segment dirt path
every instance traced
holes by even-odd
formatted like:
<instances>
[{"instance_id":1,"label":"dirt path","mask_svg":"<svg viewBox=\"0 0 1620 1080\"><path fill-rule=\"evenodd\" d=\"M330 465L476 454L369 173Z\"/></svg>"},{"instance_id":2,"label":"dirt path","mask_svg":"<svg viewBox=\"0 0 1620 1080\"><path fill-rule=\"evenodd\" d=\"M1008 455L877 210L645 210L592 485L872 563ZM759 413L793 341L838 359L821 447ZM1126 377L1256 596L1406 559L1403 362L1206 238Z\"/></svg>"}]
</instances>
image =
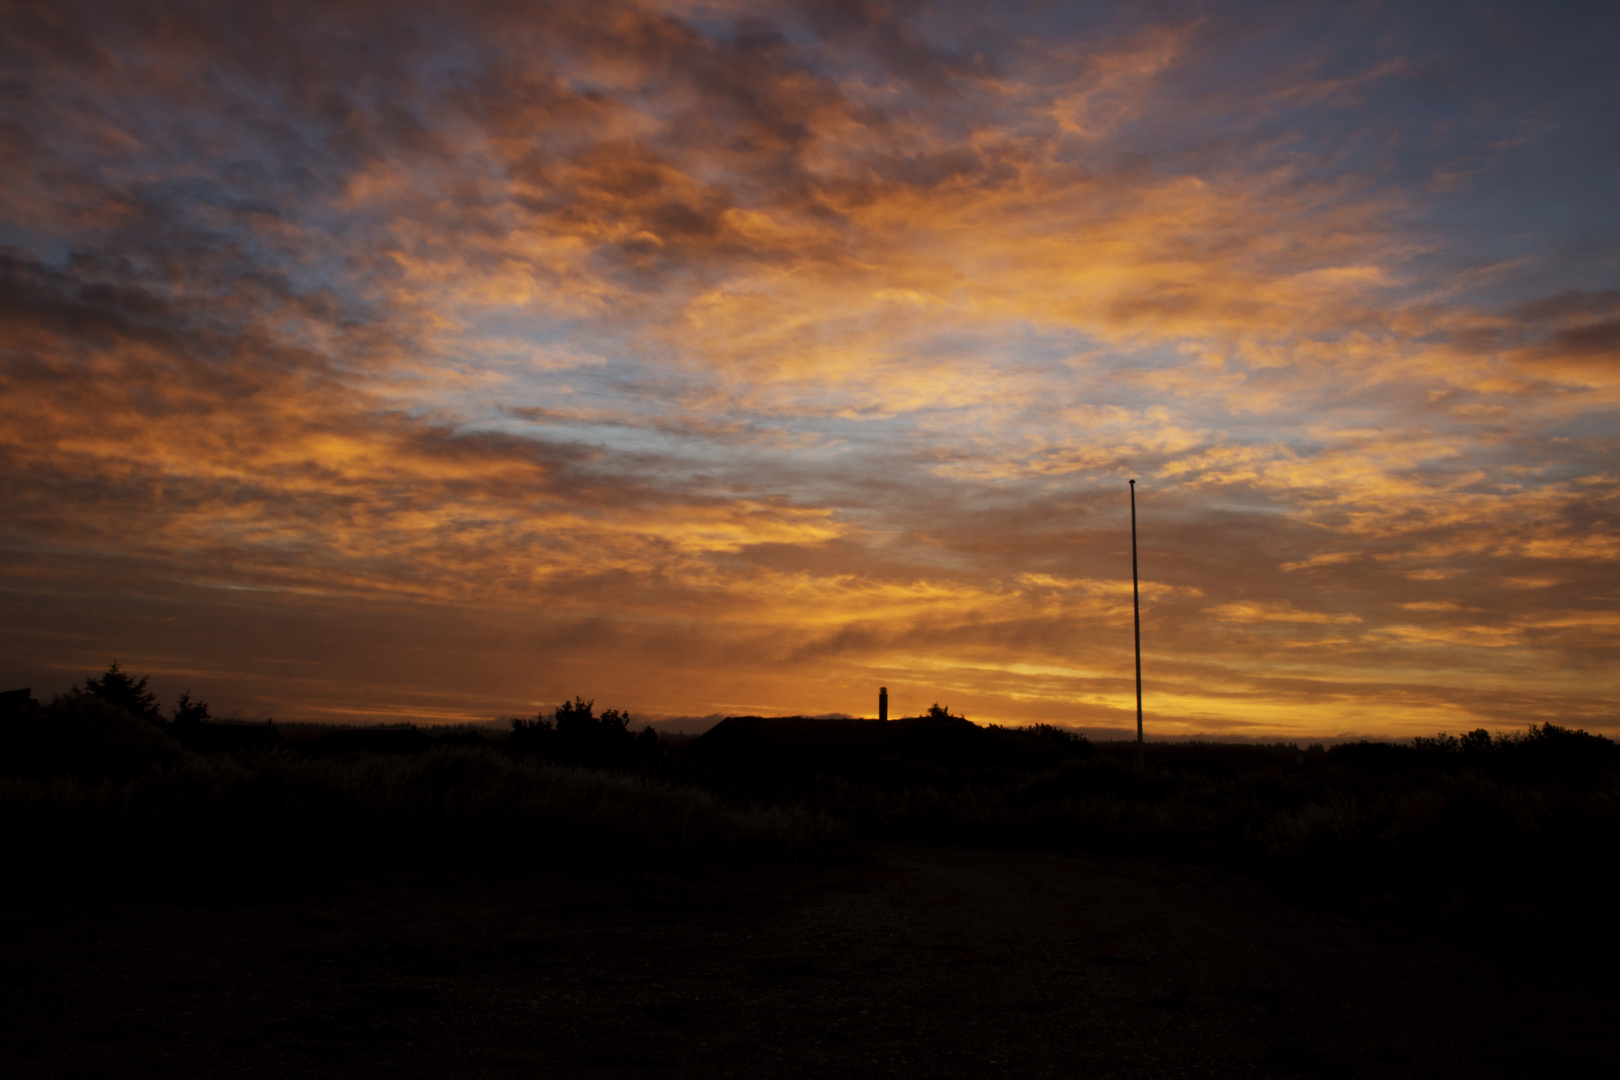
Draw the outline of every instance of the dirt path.
<instances>
[{"instance_id":1,"label":"dirt path","mask_svg":"<svg viewBox=\"0 0 1620 1080\"><path fill-rule=\"evenodd\" d=\"M1481 1077L1620 1076L1620 1041L1611 1030L1616 996L1543 982L1521 985L1492 964L1381 929L1283 905L1253 883L1214 871L1017 853L894 848L859 870L735 869L693 876L566 874L501 880L442 877L275 887L177 903L172 895L111 904L0 910L0 1056L6 1076L558 1076Z\"/></svg>"}]
</instances>

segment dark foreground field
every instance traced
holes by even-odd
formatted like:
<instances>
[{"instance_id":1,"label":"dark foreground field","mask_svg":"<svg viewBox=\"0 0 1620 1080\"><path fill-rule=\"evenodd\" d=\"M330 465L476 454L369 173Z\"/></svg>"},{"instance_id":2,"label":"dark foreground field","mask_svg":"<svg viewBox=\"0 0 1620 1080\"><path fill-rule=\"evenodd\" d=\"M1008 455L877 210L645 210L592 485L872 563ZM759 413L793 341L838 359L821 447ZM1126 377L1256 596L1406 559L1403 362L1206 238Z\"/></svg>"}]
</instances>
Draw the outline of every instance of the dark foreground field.
<instances>
[{"instance_id":1,"label":"dark foreground field","mask_svg":"<svg viewBox=\"0 0 1620 1080\"><path fill-rule=\"evenodd\" d=\"M1619 994L1610 955L1620 950L1620 749L1607 739L1545 723L1522 732L1321 747L1155 744L1138 764L1133 746L1093 744L1056 728L986 729L941 710L895 722L734 717L688 746L670 744L578 699L493 741L476 732L334 731L299 745L271 728L161 719L147 701L80 692L43 706L16 694L0 726L0 1077L429 1076L1620 1077ZM98 685L141 689L112 668Z\"/></svg>"},{"instance_id":2,"label":"dark foreground field","mask_svg":"<svg viewBox=\"0 0 1620 1080\"><path fill-rule=\"evenodd\" d=\"M0 1049L7 1077L425 1076L1606 1077L1620 1075L1613 980L1548 974L1550 967L1495 959L1383 922L1353 920L1279 900L1271 890L1233 872L1161 862L948 847L884 846L843 867L737 863L694 871L558 869L497 876L461 872L355 873L125 887L113 898L15 900L0 911Z\"/></svg>"}]
</instances>

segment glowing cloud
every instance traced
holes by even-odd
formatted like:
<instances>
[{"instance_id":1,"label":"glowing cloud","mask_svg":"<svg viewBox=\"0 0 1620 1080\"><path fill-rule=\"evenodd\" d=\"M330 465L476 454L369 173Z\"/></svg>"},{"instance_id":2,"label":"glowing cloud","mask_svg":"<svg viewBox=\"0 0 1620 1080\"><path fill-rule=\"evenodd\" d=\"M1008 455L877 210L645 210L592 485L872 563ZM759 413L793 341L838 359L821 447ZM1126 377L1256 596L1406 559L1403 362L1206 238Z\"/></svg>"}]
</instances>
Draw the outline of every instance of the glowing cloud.
<instances>
[{"instance_id":1,"label":"glowing cloud","mask_svg":"<svg viewBox=\"0 0 1620 1080\"><path fill-rule=\"evenodd\" d=\"M1157 731L1285 735L1421 731L1434 725L1616 722L1614 565L1620 558L1620 293L1615 151L1603 128L1620 104L1614 12L1305 10L1293 6L674 4L339 4L11 4L0 17L0 541L9 681L58 689L117 655L170 695L188 686L223 709L281 716L486 717L581 692L645 713L870 711L876 685L889 684L899 713L945 698L977 719L1123 726L1131 714L1126 477L1140 479L1149 716Z\"/></svg>"}]
</instances>

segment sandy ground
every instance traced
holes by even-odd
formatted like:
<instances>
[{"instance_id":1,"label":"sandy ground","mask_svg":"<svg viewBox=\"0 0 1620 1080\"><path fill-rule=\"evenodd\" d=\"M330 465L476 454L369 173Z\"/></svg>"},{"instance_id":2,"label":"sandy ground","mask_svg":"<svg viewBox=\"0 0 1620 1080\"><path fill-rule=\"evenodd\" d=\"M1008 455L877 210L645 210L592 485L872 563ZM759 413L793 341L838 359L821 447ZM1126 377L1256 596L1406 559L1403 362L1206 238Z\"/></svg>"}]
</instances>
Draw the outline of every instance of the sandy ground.
<instances>
[{"instance_id":1,"label":"sandy ground","mask_svg":"<svg viewBox=\"0 0 1620 1080\"><path fill-rule=\"evenodd\" d=\"M1215 870L1061 856L952 849L887 848L856 869L742 867L696 874L571 872L500 878L442 875L157 890L96 903L12 904L0 911L0 1072L9 1077L458 1076L1620 1077L1615 988L1559 983L1393 929L1285 905L1256 883Z\"/></svg>"}]
</instances>

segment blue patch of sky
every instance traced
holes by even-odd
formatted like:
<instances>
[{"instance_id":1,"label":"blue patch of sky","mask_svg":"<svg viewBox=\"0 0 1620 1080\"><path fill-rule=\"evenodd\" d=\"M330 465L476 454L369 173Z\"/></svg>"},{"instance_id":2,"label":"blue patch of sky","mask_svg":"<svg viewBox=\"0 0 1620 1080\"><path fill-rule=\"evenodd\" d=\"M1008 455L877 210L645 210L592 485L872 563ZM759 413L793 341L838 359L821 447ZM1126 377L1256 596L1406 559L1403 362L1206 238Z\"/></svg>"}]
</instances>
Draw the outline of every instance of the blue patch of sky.
<instances>
[{"instance_id":1,"label":"blue patch of sky","mask_svg":"<svg viewBox=\"0 0 1620 1080\"><path fill-rule=\"evenodd\" d=\"M1620 202L1610 195L1620 177L1620 69L1613 64L1620 8L1576 5L1549 15L1546 4L1426 5L1410 8L1282 5L1264 9L1247 4L1240 8L1215 5L1148 5L1136 13L1145 25L1179 14L1198 17L1187 56L1160 76L1158 105L1128 122L1101 145L1075 149L1091 167L1123 166L1176 174L1221 168L1236 147L1249 167L1261 149L1308 179L1351 183L1351 198L1393 188L1409 197L1413 226L1429 231L1434 253L1419 258L1416 268L1442 269L1556 251L1564 280L1579 281L1595 267L1612 268ZM1045 10L1045 17L1064 24L1058 34L1098 29L1097 13ZM1353 84L1319 99L1288 94L1302 80L1348 80ZM1466 172L1451 192L1431 190L1443 171ZM1021 9L1014 9L1001 22L1016 30ZM1381 64L1402 65L1374 77ZM1129 27L1109 26L1115 37Z\"/></svg>"},{"instance_id":2,"label":"blue patch of sky","mask_svg":"<svg viewBox=\"0 0 1620 1080\"><path fill-rule=\"evenodd\" d=\"M0 221L0 254L38 263L46 269L59 272L68 269L74 258L76 246L74 238L65 236L57 228L43 229L32 227L31 223L19 221Z\"/></svg>"}]
</instances>

